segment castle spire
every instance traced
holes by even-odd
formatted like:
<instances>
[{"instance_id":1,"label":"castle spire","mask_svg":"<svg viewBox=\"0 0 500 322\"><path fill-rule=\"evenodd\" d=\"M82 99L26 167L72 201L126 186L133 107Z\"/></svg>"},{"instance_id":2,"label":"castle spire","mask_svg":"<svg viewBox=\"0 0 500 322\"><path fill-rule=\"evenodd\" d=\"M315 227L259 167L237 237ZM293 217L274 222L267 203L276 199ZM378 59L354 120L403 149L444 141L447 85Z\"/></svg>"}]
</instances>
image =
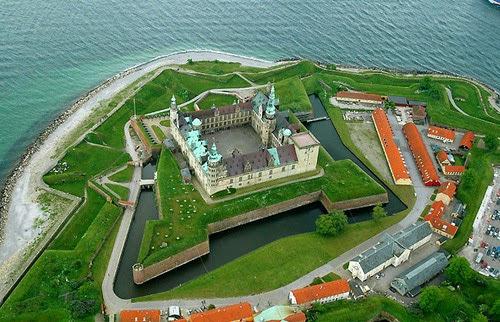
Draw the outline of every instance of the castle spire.
<instances>
[{"instance_id":1,"label":"castle spire","mask_svg":"<svg viewBox=\"0 0 500 322\"><path fill-rule=\"evenodd\" d=\"M176 109L177 107L175 95L172 95L171 102L171 109Z\"/></svg>"},{"instance_id":2,"label":"castle spire","mask_svg":"<svg viewBox=\"0 0 500 322\"><path fill-rule=\"evenodd\" d=\"M270 92L266 108L266 117L270 119L273 118L274 118L276 110L275 105L276 98L275 93L275 91L274 84L271 88L271 92Z\"/></svg>"}]
</instances>

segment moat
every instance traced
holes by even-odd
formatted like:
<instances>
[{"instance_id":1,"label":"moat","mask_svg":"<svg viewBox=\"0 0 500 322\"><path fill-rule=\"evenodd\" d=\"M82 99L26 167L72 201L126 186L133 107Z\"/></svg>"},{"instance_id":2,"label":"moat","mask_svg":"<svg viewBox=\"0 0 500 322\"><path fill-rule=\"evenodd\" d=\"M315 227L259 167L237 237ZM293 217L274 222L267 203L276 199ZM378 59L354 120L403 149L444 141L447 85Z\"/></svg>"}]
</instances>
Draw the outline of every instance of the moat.
<instances>
[{"instance_id":1,"label":"moat","mask_svg":"<svg viewBox=\"0 0 500 322\"><path fill-rule=\"evenodd\" d=\"M260 247L279 239L288 236L314 231L316 218L326 211L319 202L305 206L271 217L210 236L210 254L182 266L141 285L134 284L131 267L136 262L146 220L158 219L158 215L153 191L143 191L140 196L134 219L131 225L118 269L114 287L115 293L122 298L132 298L169 290L217 268ZM389 214L394 214L406 208L402 201L361 162L342 142L333 124L328 120L309 123L308 129L318 138L325 149L337 160L350 159L386 189L389 201L384 207ZM371 207L347 211L351 223L371 219ZM313 107L315 117L323 117L328 116L326 111L318 97L313 95L309 97ZM155 170L155 165L151 164L143 168L143 178L152 178Z\"/></svg>"}]
</instances>

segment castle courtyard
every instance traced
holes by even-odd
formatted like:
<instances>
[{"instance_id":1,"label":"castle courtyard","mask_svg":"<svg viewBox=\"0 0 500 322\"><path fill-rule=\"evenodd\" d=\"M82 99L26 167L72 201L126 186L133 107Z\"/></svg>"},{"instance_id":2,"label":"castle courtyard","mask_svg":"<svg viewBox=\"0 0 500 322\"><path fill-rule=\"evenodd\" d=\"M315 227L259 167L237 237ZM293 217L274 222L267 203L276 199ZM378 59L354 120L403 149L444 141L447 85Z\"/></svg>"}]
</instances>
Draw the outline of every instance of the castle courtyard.
<instances>
[{"instance_id":1,"label":"castle courtyard","mask_svg":"<svg viewBox=\"0 0 500 322\"><path fill-rule=\"evenodd\" d=\"M255 131L250 124L240 126L218 131L214 133L209 133L203 134L203 140L206 140L210 147L214 143L215 143L220 154L225 158L233 156L233 152L241 154L246 154L258 151L262 147L261 138Z\"/></svg>"}]
</instances>

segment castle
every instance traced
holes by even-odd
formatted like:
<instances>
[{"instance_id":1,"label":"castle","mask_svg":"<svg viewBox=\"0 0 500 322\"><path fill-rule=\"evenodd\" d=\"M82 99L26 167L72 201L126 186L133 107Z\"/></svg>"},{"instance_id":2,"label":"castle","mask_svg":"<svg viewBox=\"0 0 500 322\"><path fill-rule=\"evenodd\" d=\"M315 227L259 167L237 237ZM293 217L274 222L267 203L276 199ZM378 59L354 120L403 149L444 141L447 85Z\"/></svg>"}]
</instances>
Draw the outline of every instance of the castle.
<instances>
[{"instance_id":1,"label":"castle","mask_svg":"<svg viewBox=\"0 0 500 322\"><path fill-rule=\"evenodd\" d=\"M317 166L317 162L320 145L319 141L308 131L301 132L288 122L287 112L278 111L276 107L279 103L273 86L268 96L259 91L249 100L231 105L192 112L183 112L178 109L175 98L172 96L170 111L171 131L173 138L179 146L201 186L210 195L229 188L242 188L315 170ZM217 146L226 148L221 150Z\"/></svg>"}]
</instances>

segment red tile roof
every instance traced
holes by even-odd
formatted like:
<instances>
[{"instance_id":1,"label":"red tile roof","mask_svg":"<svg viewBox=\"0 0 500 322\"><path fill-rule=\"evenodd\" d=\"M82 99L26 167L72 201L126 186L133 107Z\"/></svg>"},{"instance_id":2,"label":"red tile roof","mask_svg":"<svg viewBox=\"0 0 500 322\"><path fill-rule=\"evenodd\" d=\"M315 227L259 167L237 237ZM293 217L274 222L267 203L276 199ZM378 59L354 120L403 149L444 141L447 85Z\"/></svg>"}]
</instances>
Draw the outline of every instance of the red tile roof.
<instances>
[{"instance_id":1,"label":"red tile roof","mask_svg":"<svg viewBox=\"0 0 500 322\"><path fill-rule=\"evenodd\" d=\"M350 291L350 287L346 279L337 280L303 288L294 290L291 291L295 298L298 304L303 304L308 303L325 298L332 296L339 295Z\"/></svg>"},{"instance_id":2,"label":"red tile roof","mask_svg":"<svg viewBox=\"0 0 500 322\"><path fill-rule=\"evenodd\" d=\"M289 322L306 322L306 315L301 311L299 312L298 312L286 317L284 320L284 321Z\"/></svg>"},{"instance_id":3,"label":"red tile roof","mask_svg":"<svg viewBox=\"0 0 500 322\"><path fill-rule=\"evenodd\" d=\"M386 114L383 109L377 108L372 113L372 118L381 144L394 180L397 185L399 180L411 180L410 176L405 164L404 159L400 151L393 138L393 132Z\"/></svg>"},{"instance_id":4,"label":"red tile roof","mask_svg":"<svg viewBox=\"0 0 500 322\"><path fill-rule=\"evenodd\" d=\"M451 130L439 127L433 126L429 126L428 133L427 135L430 137L441 139L443 138L447 140L454 141L455 139L455 132Z\"/></svg>"},{"instance_id":5,"label":"red tile roof","mask_svg":"<svg viewBox=\"0 0 500 322\"><path fill-rule=\"evenodd\" d=\"M456 185L455 183L451 181L447 181L441 185L438 191L438 193L442 193L446 195L451 199L453 198L456 192Z\"/></svg>"},{"instance_id":6,"label":"red tile roof","mask_svg":"<svg viewBox=\"0 0 500 322\"><path fill-rule=\"evenodd\" d=\"M160 320L160 310L125 310L120 312L120 322L159 322Z\"/></svg>"},{"instance_id":7,"label":"red tile roof","mask_svg":"<svg viewBox=\"0 0 500 322\"><path fill-rule=\"evenodd\" d=\"M424 218L424 220L428 221L434 228L443 232L449 235L454 236L459 228L446 221L441 218L443 216L445 208L445 204L441 201L437 201L432 204L428 214Z\"/></svg>"},{"instance_id":8,"label":"red tile roof","mask_svg":"<svg viewBox=\"0 0 500 322\"><path fill-rule=\"evenodd\" d=\"M442 164L445 162L449 163L448 157L445 151L441 150L437 153L437 155L436 156L439 162Z\"/></svg>"},{"instance_id":9,"label":"red tile roof","mask_svg":"<svg viewBox=\"0 0 500 322\"><path fill-rule=\"evenodd\" d=\"M341 91L337 93L336 97L339 98L344 98L360 100L373 101L377 101L381 103L383 101L381 96L376 94L365 93L361 92L343 91Z\"/></svg>"},{"instance_id":10,"label":"red tile roof","mask_svg":"<svg viewBox=\"0 0 500 322\"><path fill-rule=\"evenodd\" d=\"M412 123L406 123L403 127L403 132L408 142L409 146L418 168L423 181L426 186L439 186L440 184L439 177L430 157L428 152L416 125Z\"/></svg>"},{"instance_id":11,"label":"red tile roof","mask_svg":"<svg viewBox=\"0 0 500 322\"><path fill-rule=\"evenodd\" d=\"M465 166L461 166L449 165L443 167L443 173L446 175L461 175L464 171L465 173Z\"/></svg>"},{"instance_id":12,"label":"red tile roof","mask_svg":"<svg viewBox=\"0 0 500 322\"><path fill-rule=\"evenodd\" d=\"M472 148L475 137L475 135L473 132L469 131L465 133L460 142L459 147L462 148L469 150Z\"/></svg>"},{"instance_id":13,"label":"red tile roof","mask_svg":"<svg viewBox=\"0 0 500 322\"><path fill-rule=\"evenodd\" d=\"M247 302L243 302L245 303L241 303L214 309L199 313L192 314L189 319L190 322L221 322L244 321L253 321L253 311L251 305Z\"/></svg>"}]
</instances>

